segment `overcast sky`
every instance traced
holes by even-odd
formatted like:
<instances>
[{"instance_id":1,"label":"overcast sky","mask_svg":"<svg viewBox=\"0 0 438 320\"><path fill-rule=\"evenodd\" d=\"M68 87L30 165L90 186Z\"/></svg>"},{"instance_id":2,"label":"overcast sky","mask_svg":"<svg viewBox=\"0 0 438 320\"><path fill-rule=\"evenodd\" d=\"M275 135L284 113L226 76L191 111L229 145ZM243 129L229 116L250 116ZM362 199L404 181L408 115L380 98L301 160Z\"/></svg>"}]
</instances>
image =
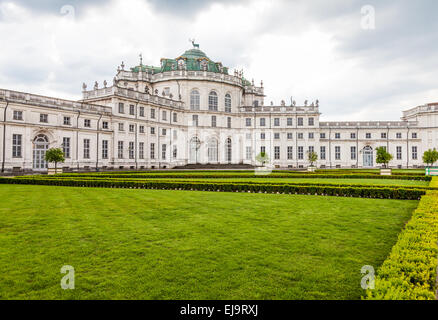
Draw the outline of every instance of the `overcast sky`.
<instances>
[{"instance_id":1,"label":"overcast sky","mask_svg":"<svg viewBox=\"0 0 438 320\"><path fill-rule=\"evenodd\" d=\"M267 105L272 101L278 105L283 98L289 105L292 95L299 105L305 100L313 101L319 98L322 120L398 120L403 110L429 102L438 102L438 0L378 0L370 1L348 0L251 0L207 1L161 0L65 1L61 0L17 1L0 0L0 33L2 40L0 55L0 87L10 89L72 99L80 99L82 82L87 83L90 89L95 81L111 83L118 65L123 61L129 67L139 64L139 53L143 53L143 64L159 66L161 57L175 58L191 47L188 38L195 38L200 47L212 60L221 62L232 69L243 69L246 78L264 82ZM375 16L373 28L373 9Z\"/></svg>"}]
</instances>

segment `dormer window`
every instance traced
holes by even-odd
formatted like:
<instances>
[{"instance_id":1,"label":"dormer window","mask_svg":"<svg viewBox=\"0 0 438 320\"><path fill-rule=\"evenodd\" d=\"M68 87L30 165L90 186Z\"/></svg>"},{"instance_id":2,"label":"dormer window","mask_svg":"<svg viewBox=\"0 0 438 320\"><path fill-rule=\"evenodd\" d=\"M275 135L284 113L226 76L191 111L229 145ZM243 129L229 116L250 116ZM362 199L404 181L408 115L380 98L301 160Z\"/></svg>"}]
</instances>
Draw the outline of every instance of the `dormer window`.
<instances>
[{"instance_id":1,"label":"dormer window","mask_svg":"<svg viewBox=\"0 0 438 320\"><path fill-rule=\"evenodd\" d=\"M200 67L202 71L207 71L208 67L208 62L206 60L202 60L200 63Z\"/></svg>"},{"instance_id":2,"label":"dormer window","mask_svg":"<svg viewBox=\"0 0 438 320\"><path fill-rule=\"evenodd\" d=\"M179 70L183 70L185 66L185 60L183 59L179 59L178 61L177 59L178 69Z\"/></svg>"}]
</instances>

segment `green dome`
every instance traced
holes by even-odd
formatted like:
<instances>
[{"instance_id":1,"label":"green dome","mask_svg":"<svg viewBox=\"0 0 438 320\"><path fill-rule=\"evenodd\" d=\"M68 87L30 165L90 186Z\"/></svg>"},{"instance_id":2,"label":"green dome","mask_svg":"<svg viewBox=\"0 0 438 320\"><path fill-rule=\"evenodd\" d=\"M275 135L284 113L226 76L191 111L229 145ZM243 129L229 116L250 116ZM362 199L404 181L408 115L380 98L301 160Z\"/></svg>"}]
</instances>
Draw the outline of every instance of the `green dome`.
<instances>
[{"instance_id":1,"label":"green dome","mask_svg":"<svg viewBox=\"0 0 438 320\"><path fill-rule=\"evenodd\" d=\"M199 49L195 48L188 50L184 52L181 56L188 59L193 59L206 58L210 60L206 55L204 52Z\"/></svg>"}]
</instances>

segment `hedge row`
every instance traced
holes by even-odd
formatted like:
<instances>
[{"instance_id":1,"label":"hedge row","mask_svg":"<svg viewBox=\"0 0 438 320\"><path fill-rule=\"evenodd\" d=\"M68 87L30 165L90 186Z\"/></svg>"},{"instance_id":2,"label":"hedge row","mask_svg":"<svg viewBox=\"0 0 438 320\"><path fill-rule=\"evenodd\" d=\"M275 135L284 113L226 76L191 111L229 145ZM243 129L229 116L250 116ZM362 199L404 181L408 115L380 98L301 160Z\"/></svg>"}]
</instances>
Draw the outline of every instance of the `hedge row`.
<instances>
[{"instance_id":1,"label":"hedge row","mask_svg":"<svg viewBox=\"0 0 438 320\"><path fill-rule=\"evenodd\" d=\"M416 189L434 189L438 190L438 186L434 187L426 186L414 186L416 185L408 186L389 185L365 184L327 183L305 182L289 182L277 181L275 182L259 180L261 181L241 181L237 180L224 182L220 180L208 179L204 181L196 181L192 180L188 177L184 177L176 180L171 180L169 177L169 181L183 183L189 183L194 182L198 183L205 182L211 184L223 184L225 183L255 185L259 184L270 185L277 185L281 184L307 186L323 186L342 187L365 188L386 188L388 187L393 188ZM113 178L90 176L80 177L80 180L102 180L121 181L144 182L152 182L159 183L167 179L161 178L158 179L154 178ZM23 179L46 179L51 177L45 176L22 176ZM58 176L56 180L76 180L79 178L68 176Z\"/></svg>"},{"instance_id":2,"label":"hedge row","mask_svg":"<svg viewBox=\"0 0 438 320\"><path fill-rule=\"evenodd\" d=\"M421 300L425 299L432 300L436 298L435 292L436 288L438 256L438 192L434 191L428 191L426 195L422 197L418 207L414 213L412 218L408 223L400 235L389 256L378 270L374 290L367 290L366 299L375 300ZM434 177L434 183L438 184L438 179Z\"/></svg>"},{"instance_id":3,"label":"hedge row","mask_svg":"<svg viewBox=\"0 0 438 320\"><path fill-rule=\"evenodd\" d=\"M4 178L0 179L0 183L19 184L51 185L56 186L95 187L114 188L153 189L176 190L215 191L230 192L274 193L287 194L299 194L368 198L393 199L402 199L417 200L427 191L419 189L398 188L384 187L386 188L360 187L318 186L320 185L308 186L297 185L253 184L218 183L198 182L178 182L142 181L138 182L134 181L105 180L101 179L97 180L79 179L51 179L14 177L16 178Z\"/></svg>"},{"instance_id":4,"label":"hedge row","mask_svg":"<svg viewBox=\"0 0 438 320\"><path fill-rule=\"evenodd\" d=\"M204 179L213 179L236 178L307 178L330 179L381 179L404 180L429 181L431 180L431 176L413 176L407 175L385 176L369 174L341 174L337 175L321 174L296 174L292 175L284 174L257 175L251 174L230 174L226 175L220 174L192 174L188 175L176 174L167 174L163 175L157 174L119 174L116 173L112 174L65 174L49 176L48 178L56 178L61 176L68 177L92 177L119 178L181 178Z\"/></svg>"}]
</instances>

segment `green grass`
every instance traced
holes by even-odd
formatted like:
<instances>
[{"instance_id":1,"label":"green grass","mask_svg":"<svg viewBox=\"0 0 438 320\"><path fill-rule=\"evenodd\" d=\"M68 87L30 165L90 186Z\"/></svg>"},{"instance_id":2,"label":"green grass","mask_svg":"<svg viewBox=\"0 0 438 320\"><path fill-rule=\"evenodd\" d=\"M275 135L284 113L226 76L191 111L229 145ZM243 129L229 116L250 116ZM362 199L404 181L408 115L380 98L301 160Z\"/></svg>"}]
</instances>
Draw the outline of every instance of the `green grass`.
<instances>
[{"instance_id":1,"label":"green grass","mask_svg":"<svg viewBox=\"0 0 438 320\"><path fill-rule=\"evenodd\" d=\"M141 190L81 188L15 185L0 185L0 298L5 299L233 299L359 299L363 292L360 286L360 270L363 265L373 265L376 269L388 255L400 231L419 201L386 200L308 196ZM73 265L76 273L76 290L62 290L60 286L62 265Z\"/></svg>"}]
</instances>

